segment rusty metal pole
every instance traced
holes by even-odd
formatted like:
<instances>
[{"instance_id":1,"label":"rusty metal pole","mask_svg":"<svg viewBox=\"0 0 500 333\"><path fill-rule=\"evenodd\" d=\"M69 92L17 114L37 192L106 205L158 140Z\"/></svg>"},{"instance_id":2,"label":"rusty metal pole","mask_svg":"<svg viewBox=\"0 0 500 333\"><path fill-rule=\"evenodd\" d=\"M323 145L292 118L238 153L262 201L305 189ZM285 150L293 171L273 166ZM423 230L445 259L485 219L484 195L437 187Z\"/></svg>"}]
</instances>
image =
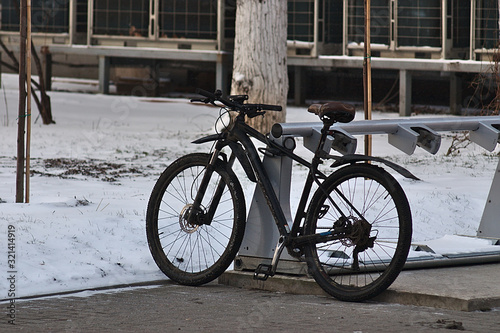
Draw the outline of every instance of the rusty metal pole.
<instances>
[{"instance_id":1,"label":"rusty metal pole","mask_svg":"<svg viewBox=\"0 0 500 333\"><path fill-rule=\"evenodd\" d=\"M371 24L371 7L370 0L365 0L364 4L365 24L364 54L363 69L363 75L364 83L363 81L364 91L364 108L365 120L372 120L372 96L371 73L371 34L370 30ZM372 155L372 135L365 135L365 155Z\"/></svg>"},{"instance_id":2,"label":"rusty metal pole","mask_svg":"<svg viewBox=\"0 0 500 333\"><path fill-rule=\"evenodd\" d=\"M25 187L25 202L29 204L30 198L30 161L31 139L31 80L32 58L31 27L31 0L27 0L27 36L26 57L27 79L26 78L27 86L27 99L26 122L26 164Z\"/></svg>"}]
</instances>

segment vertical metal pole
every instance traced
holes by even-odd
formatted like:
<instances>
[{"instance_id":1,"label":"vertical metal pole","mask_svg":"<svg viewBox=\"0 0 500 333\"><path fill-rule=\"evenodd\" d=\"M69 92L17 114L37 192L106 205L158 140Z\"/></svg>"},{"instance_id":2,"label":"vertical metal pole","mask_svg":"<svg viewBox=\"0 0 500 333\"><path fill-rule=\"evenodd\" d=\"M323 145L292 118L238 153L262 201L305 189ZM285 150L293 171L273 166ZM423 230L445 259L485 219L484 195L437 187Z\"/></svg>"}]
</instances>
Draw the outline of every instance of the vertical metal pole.
<instances>
[{"instance_id":1,"label":"vertical metal pole","mask_svg":"<svg viewBox=\"0 0 500 333\"><path fill-rule=\"evenodd\" d=\"M318 45L319 39L318 41L319 31L319 0L315 0L314 2L313 15L313 48L311 51L311 56L313 57L317 57L318 55Z\"/></svg>"},{"instance_id":2,"label":"vertical metal pole","mask_svg":"<svg viewBox=\"0 0 500 333\"><path fill-rule=\"evenodd\" d=\"M407 70L399 70L399 80L400 84L399 91L399 96L400 100L399 103L399 115L402 117L411 116L412 92L412 74Z\"/></svg>"},{"instance_id":3,"label":"vertical metal pole","mask_svg":"<svg viewBox=\"0 0 500 333\"><path fill-rule=\"evenodd\" d=\"M392 43L393 41L393 46L392 50L396 50L399 46L399 36L398 32L399 26L399 10L398 1L394 0L393 3L393 13L392 11L394 25L391 27L393 31L393 36Z\"/></svg>"},{"instance_id":4,"label":"vertical metal pole","mask_svg":"<svg viewBox=\"0 0 500 333\"><path fill-rule=\"evenodd\" d=\"M460 76L458 76L456 72L450 72L450 113L456 115L461 115L462 91L462 80Z\"/></svg>"},{"instance_id":5,"label":"vertical metal pole","mask_svg":"<svg viewBox=\"0 0 500 333\"><path fill-rule=\"evenodd\" d=\"M26 122L27 126L26 135L26 177L25 182L26 186L25 191L25 202L29 204L30 198L30 159L31 137L31 62L32 58L31 47L31 0L27 0L27 35L26 58L27 76L26 80L27 90L27 101Z\"/></svg>"},{"instance_id":6,"label":"vertical metal pole","mask_svg":"<svg viewBox=\"0 0 500 333\"><path fill-rule=\"evenodd\" d=\"M225 12L226 10L225 5L225 1L219 0L217 2L217 51L224 51L225 45L224 30L225 32ZM222 89L222 91L227 91L227 67L228 65L225 60L226 60L224 55L220 54L217 58L216 65L216 80L215 84L217 89ZM236 2L234 5L236 6Z\"/></svg>"},{"instance_id":7,"label":"vertical metal pole","mask_svg":"<svg viewBox=\"0 0 500 333\"><path fill-rule=\"evenodd\" d=\"M76 0L70 0L69 3L69 32L69 44L71 45L75 43L76 30L77 16L77 7Z\"/></svg>"},{"instance_id":8,"label":"vertical metal pole","mask_svg":"<svg viewBox=\"0 0 500 333\"><path fill-rule=\"evenodd\" d=\"M106 56L102 55L99 58L98 72L99 80L99 92L103 94L109 94L109 86L110 64L110 58Z\"/></svg>"},{"instance_id":9,"label":"vertical metal pole","mask_svg":"<svg viewBox=\"0 0 500 333\"><path fill-rule=\"evenodd\" d=\"M224 48L224 41L225 19L225 1L219 0L217 2L217 50L221 52ZM220 86L216 87L222 89L226 87L218 87Z\"/></svg>"},{"instance_id":10,"label":"vertical metal pole","mask_svg":"<svg viewBox=\"0 0 500 333\"><path fill-rule=\"evenodd\" d=\"M397 33L396 32L397 26L396 15L397 7L397 3L395 0L391 0L389 3L390 8L389 9L390 20L389 33L389 39L390 47L389 45L390 50L395 51L396 49L396 37Z\"/></svg>"},{"instance_id":11,"label":"vertical metal pole","mask_svg":"<svg viewBox=\"0 0 500 333\"><path fill-rule=\"evenodd\" d=\"M371 36L370 32L371 22L371 9L370 0L365 0L365 31L364 54L363 68L364 74L364 104L365 120L372 120L372 108L371 65ZM372 139L371 135L365 135L365 155L372 155Z\"/></svg>"},{"instance_id":12,"label":"vertical metal pole","mask_svg":"<svg viewBox=\"0 0 500 333\"><path fill-rule=\"evenodd\" d=\"M349 6L348 0L344 0L343 9L343 17L342 46L342 55L346 56L348 53L347 47L348 43L348 34L349 14L348 6Z\"/></svg>"},{"instance_id":13,"label":"vertical metal pole","mask_svg":"<svg viewBox=\"0 0 500 333\"><path fill-rule=\"evenodd\" d=\"M94 1L90 0L88 2L88 7L87 16L88 14L87 23L87 46L90 46L92 43L93 26L94 18L93 16L94 12L93 7L94 9Z\"/></svg>"},{"instance_id":14,"label":"vertical metal pole","mask_svg":"<svg viewBox=\"0 0 500 333\"><path fill-rule=\"evenodd\" d=\"M303 78L302 73L302 67L300 66L295 66L294 69L294 104L297 106L301 105L302 101L302 82Z\"/></svg>"},{"instance_id":15,"label":"vertical metal pole","mask_svg":"<svg viewBox=\"0 0 500 333\"><path fill-rule=\"evenodd\" d=\"M155 10L154 3L155 2L154 0L150 0L149 3L149 11L148 30L148 38L150 39L154 38L154 33L155 29L152 25L156 23L155 17L154 19Z\"/></svg>"},{"instance_id":16,"label":"vertical metal pole","mask_svg":"<svg viewBox=\"0 0 500 333\"><path fill-rule=\"evenodd\" d=\"M470 23L470 45L469 56L469 60L475 60L474 53L475 46L474 45L476 37L476 31L475 27L476 19L476 8L475 4L476 2L475 0L471 0L471 4Z\"/></svg>"},{"instance_id":17,"label":"vertical metal pole","mask_svg":"<svg viewBox=\"0 0 500 333\"><path fill-rule=\"evenodd\" d=\"M224 57L221 55L217 57L216 66L216 77L215 84L217 89L221 89L222 91L226 91L227 87L226 86L226 71L224 61Z\"/></svg>"},{"instance_id":18,"label":"vertical metal pole","mask_svg":"<svg viewBox=\"0 0 500 333\"><path fill-rule=\"evenodd\" d=\"M149 5L149 22L148 27L149 25L148 34L148 38L156 40L159 36L159 1L157 0L150 0Z\"/></svg>"},{"instance_id":19,"label":"vertical metal pole","mask_svg":"<svg viewBox=\"0 0 500 333\"><path fill-rule=\"evenodd\" d=\"M448 27L447 23L448 19L448 11L447 0L442 0L441 3L441 21L442 19L441 26L441 55L441 59L445 59L447 55L448 51L448 46L447 33Z\"/></svg>"}]
</instances>

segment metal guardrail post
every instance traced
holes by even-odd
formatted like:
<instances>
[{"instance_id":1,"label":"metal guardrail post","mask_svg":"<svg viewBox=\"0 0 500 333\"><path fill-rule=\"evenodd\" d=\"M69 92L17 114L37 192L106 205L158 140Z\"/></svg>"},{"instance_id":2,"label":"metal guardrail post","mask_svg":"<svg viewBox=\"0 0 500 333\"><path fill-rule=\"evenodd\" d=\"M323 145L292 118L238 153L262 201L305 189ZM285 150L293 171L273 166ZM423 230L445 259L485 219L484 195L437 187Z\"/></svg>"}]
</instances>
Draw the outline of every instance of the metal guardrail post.
<instances>
[{"instance_id":1,"label":"metal guardrail post","mask_svg":"<svg viewBox=\"0 0 500 333\"><path fill-rule=\"evenodd\" d=\"M98 70L99 76L99 92L103 94L109 94L109 90L110 70L110 58L106 56L99 56L99 66Z\"/></svg>"},{"instance_id":2,"label":"metal guardrail post","mask_svg":"<svg viewBox=\"0 0 500 333\"><path fill-rule=\"evenodd\" d=\"M271 257L274 252L274 248L280 235L273 221L273 217L260 188L256 186L247 219L247 224L243 241L240 247L239 255L246 255L256 257L267 258ZM283 156L277 156L273 157L265 155L263 160L263 164L279 200L286 218L291 227L292 221L290 206L291 174L292 166L292 161L289 157ZM282 255L283 259L291 258L285 251ZM283 137L275 140L280 143L288 138Z\"/></svg>"},{"instance_id":3,"label":"metal guardrail post","mask_svg":"<svg viewBox=\"0 0 500 333\"><path fill-rule=\"evenodd\" d=\"M477 236L483 237L500 238L500 171L500 159L492 182L492 183L480 224L478 229Z\"/></svg>"}]
</instances>

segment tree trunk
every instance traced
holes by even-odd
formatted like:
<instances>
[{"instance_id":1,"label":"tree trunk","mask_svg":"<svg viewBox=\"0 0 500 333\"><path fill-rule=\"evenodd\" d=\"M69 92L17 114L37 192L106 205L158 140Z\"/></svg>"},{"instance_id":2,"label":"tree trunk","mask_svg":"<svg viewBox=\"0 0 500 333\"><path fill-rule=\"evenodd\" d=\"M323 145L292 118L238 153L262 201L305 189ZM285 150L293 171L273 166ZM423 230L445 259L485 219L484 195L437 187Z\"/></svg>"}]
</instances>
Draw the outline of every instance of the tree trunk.
<instances>
[{"instance_id":1,"label":"tree trunk","mask_svg":"<svg viewBox=\"0 0 500 333\"><path fill-rule=\"evenodd\" d=\"M39 56L33 43L31 48L34 60L39 78L39 87L41 102L37 103L42 120L43 124L47 125L50 124L56 124L52 117L50 97L47 95L46 90L45 83L44 74Z\"/></svg>"},{"instance_id":2,"label":"tree trunk","mask_svg":"<svg viewBox=\"0 0 500 333\"><path fill-rule=\"evenodd\" d=\"M268 111L264 117L259 116L249 120L248 123L263 133L268 133L275 122L284 122L286 118L286 104L288 89L287 60L287 1L265 0L237 0L235 43L231 95L244 94L249 95L248 103L259 103L279 105L283 107L283 112L276 112Z\"/></svg>"},{"instance_id":3,"label":"tree trunk","mask_svg":"<svg viewBox=\"0 0 500 333\"><path fill-rule=\"evenodd\" d=\"M19 73L19 100L18 123L17 152L16 184L16 203L24 203L24 180L25 146L25 136L26 114L26 91L25 87L26 83L26 51L27 29L27 7L26 0L21 0L20 23L20 50Z\"/></svg>"}]
</instances>

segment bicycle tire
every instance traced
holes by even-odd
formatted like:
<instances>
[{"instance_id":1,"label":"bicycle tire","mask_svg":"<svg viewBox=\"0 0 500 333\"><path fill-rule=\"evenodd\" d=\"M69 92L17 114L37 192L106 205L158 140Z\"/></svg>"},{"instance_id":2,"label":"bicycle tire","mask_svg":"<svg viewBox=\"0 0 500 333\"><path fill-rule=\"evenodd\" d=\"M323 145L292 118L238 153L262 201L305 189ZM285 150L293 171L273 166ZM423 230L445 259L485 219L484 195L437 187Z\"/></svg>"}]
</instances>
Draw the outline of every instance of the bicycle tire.
<instances>
[{"instance_id":1,"label":"bicycle tire","mask_svg":"<svg viewBox=\"0 0 500 333\"><path fill-rule=\"evenodd\" d=\"M308 235L327 232L333 229L333 224L352 226L352 233L343 235L344 238L316 244L307 244L304 249L306 259L310 273L322 289L339 300L356 302L368 300L380 294L392 284L403 268L411 245L412 229L411 211L405 193L397 181L385 169L369 164L354 164L338 170L328 177L323 184L324 190L318 188L311 199L304 226L304 233ZM347 218L347 223L327 200L327 193L343 211ZM338 190L362 213L364 219L357 217L354 209L345 203ZM368 247L355 256L355 249L359 246L359 250ZM366 237L359 237L359 232L364 229ZM375 237L371 244L368 237ZM357 256L358 264L354 263Z\"/></svg>"},{"instance_id":2,"label":"bicycle tire","mask_svg":"<svg viewBox=\"0 0 500 333\"><path fill-rule=\"evenodd\" d=\"M202 204L203 209L209 207L215 188L220 180L225 184L224 192L210 224L196 225L190 225L186 220L186 212L193 201L205 170L211 158L209 154L193 153L180 158L167 167L154 186L148 205L146 219L146 231L149 248L156 263L162 272L173 281L186 285L199 285L207 283L217 278L231 265L242 241L245 227L246 211L244 196L240 183L231 169L222 161L218 159Z\"/></svg>"}]
</instances>

